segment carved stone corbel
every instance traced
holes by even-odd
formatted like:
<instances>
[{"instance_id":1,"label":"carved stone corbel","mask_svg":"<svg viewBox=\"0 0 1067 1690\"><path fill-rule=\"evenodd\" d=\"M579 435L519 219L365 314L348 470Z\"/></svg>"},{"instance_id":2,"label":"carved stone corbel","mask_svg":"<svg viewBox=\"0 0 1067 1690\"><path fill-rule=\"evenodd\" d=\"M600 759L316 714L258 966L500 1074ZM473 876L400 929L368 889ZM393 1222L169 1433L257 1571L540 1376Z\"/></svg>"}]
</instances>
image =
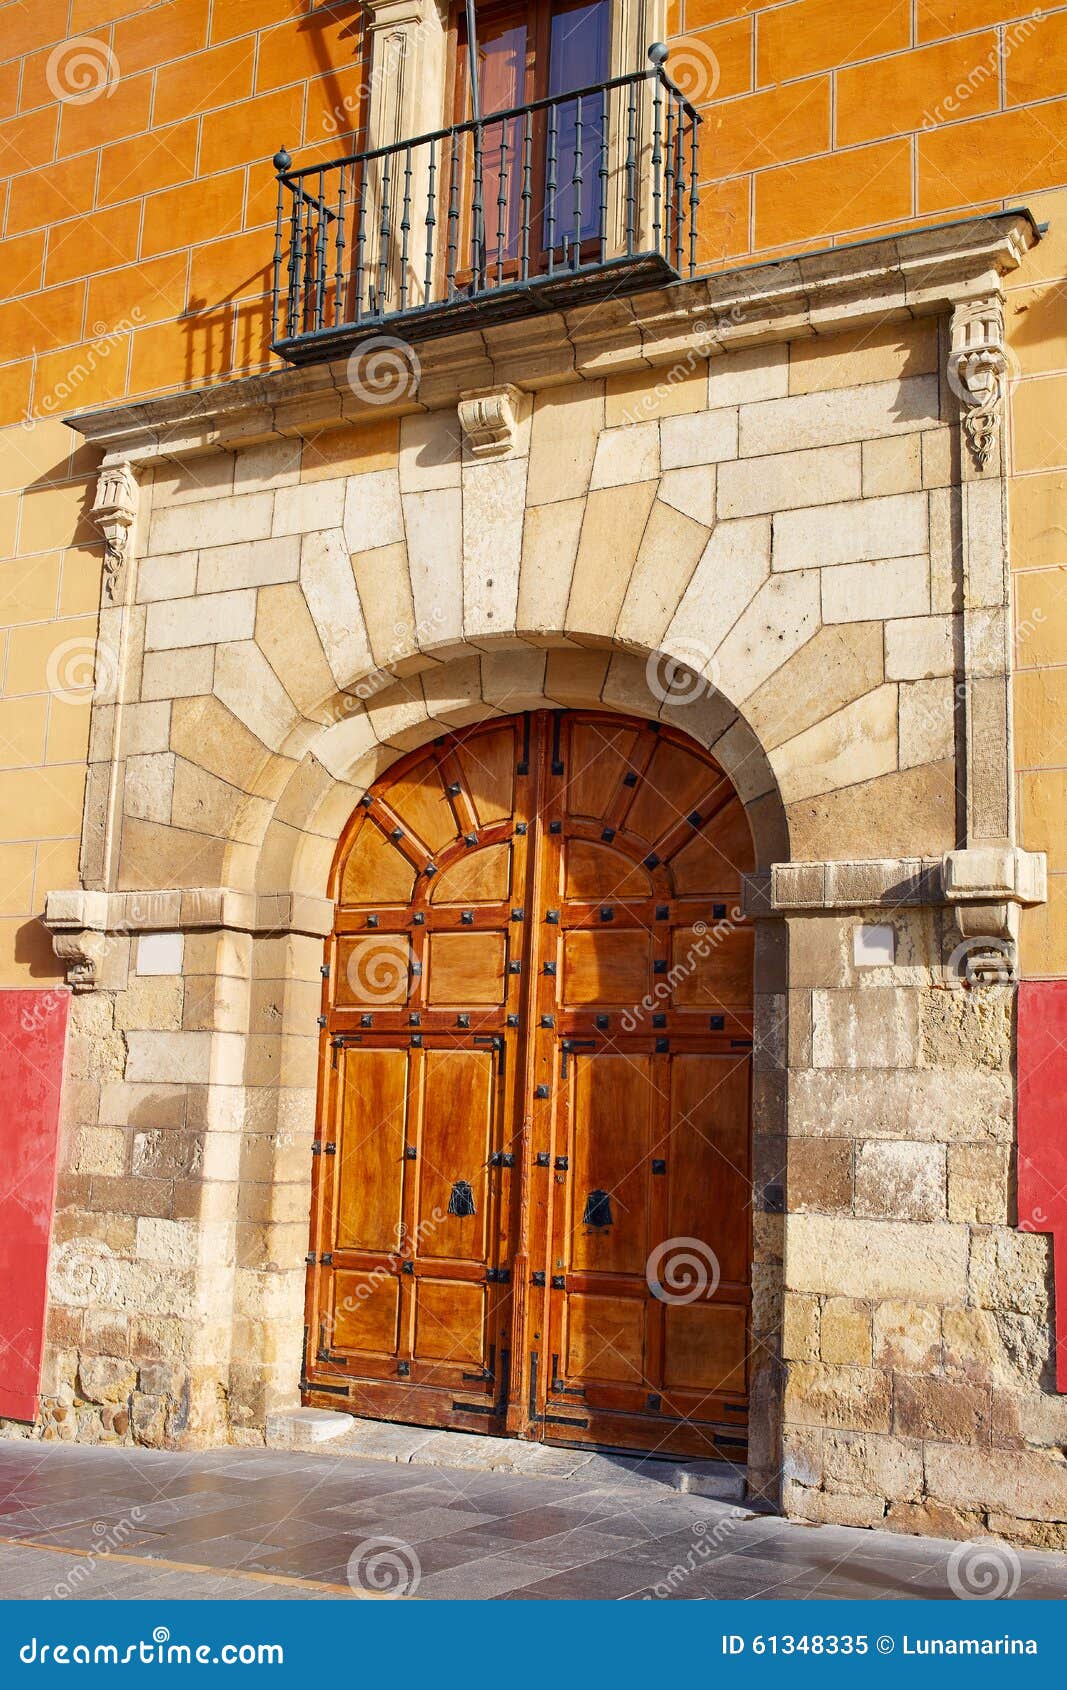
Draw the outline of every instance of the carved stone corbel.
<instances>
[{"instance_id":1,"label":"carved stone corbel","mask_svg":"<svg viewBox=\"0 0 1067 1690\"><path fill-rule=\"evenodd\" d=\"M458 419L465 443L472 456L479 459L505 457L515 448L518 429L530 409L529 397L514 386L506 384L496 388L476 390L461 394L458 406Z\"/></svg>"},{"instance_id":2,"label":"carved stone corbel","mask_svg":"<svg viewBox=\"0 0 1067 1690\"><path fill-rule=\"evenodd\" d=\"M95 990L99 983L99 971L108 947L108 937L100 932L84 931L53 934L53 952L64 967L67 982L75 993L83 993Z\"/></svg>"},{"instance_id":3,"label":"carved stone corbel","mask_svg":"<svg viewBox=\"0 0 1067 1690\"><path fill-rule=\"evenodd\" d=\"M1005 380L1008 370L1002 301L998 296L990 295L981 299L962 302L954 308L951 323L951 345L949 361L949 383L963 406L962 422L975 463L980 468L985 465L991 454L1005 389Z\"/></svg>"},{"instance_id":4,"label":"carved stone corbel","mask_svg":"<svg viewBox=\"0 0 1067 1690\"><path fill-rule=\"evenodd\" d=\"M68 983L75 992L93 991L98 984L100 968L109 948L107 929L109 905L107 893L76 889L50 891L46 896L44 924L51 932L54 955L64 964Z\"/></svg>"},{"instance_id":5,"label":"carved stone corbel","mask_svg":"<svg viewBox=\"0 0 1067 1690\"><path fill-rule=\"evenodd\" d=\"M130 532L137 515L138 485L129 461L122 460L102 466L98 480L95 502L90 515L103 534L105 543L104 568L104 591L108 602L115 602L120 595L129 552Z\"/></svg>"},{"instance_id":6,"label":"carved stone corbel","mask_svg":"<svg viewBox=\"0 0 1067 1690\"><path fill-rule=\"evenodd\" d=\"M1011 984L1017 977L1020 909L1047 901L1047 867L1044 853L1031 853L1016 847L979 846L948 852L942 860L942 885L944 900L952 912L955 928L960 938L948 960L948 971L955 981L968 985Z\"/></svg>"}]
</instances>

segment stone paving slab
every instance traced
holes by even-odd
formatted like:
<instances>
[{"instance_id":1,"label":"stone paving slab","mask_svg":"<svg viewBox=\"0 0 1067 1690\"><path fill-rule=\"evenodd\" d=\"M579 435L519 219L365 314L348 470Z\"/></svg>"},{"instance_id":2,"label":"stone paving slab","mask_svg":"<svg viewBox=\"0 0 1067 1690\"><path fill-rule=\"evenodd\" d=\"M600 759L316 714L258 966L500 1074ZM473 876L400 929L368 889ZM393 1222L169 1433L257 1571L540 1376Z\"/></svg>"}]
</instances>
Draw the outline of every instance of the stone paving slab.
<instances>
[{"instance_id":1,"label":"stone paving slab","mask_svg":"<svg viewBox=\"0 0 1067 1690\"><path fill-rule=\"evenodd\" d=\"M332 1599L398 1591L424 1599L507 1600L952 1599L967 1580L967 1556L992 1558L1006 1595L1051 1600L1067 1598L1067 1555L1013 1550L986 1540L973 1546L835 1526L805 1527L728 1502L642 1485L597 1466L595 1481L391 1462L323 1449L312 1457L298 1451L155 1452L122 1448L61 1448L25 1441L0 1442L0 1597L235 1599Z\"/></svg>"}]
</instances>

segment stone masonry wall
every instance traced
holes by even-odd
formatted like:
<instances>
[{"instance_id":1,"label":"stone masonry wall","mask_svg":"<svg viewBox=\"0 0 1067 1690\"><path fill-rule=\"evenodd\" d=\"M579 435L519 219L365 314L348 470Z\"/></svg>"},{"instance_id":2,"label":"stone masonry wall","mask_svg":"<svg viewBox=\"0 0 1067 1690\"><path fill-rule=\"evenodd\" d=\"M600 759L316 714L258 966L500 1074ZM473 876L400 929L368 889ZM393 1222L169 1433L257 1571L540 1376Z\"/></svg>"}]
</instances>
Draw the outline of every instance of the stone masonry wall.
<instances>
[{"instance_id":1,"label":"stone masonry wall","mask_svg":"<svg viewBox=\"0 0 1067 1690\"><path fill-rule=\"evenodd\" d=\"M957 844L961 561L958 402L944 379L944 326L933 318L717 355L681 352L676 367L547 387L524 404L510 452L493 462L474 459L449 408L201 455L144 471L137 563L100 627L114 682L94 710L82 883L111 894L95 989L75 1001L52 1302L45 1435L174 1443L261 1439L266 1413L296 1401L315 1100L321 935L330 928L326 880L340 830L366 785L403 750L489 713L600 703L670 721L713 750L745 800L760 863L939 856ZM1062 1519L1057 1401L1048 1395L1047 1242L1011 1230L1011 995L970 994L944 974L952 935L941 910L802 915L761 922L757 965L754 1488L783 1497L802 1516L1030 1533L1028 1521ZM968 608L985 612L968 660L995 673L1007 614L992 565L974 577ZM971 555L994 560L1002 543L1000 481L969 486ZM856 971L850 947L861 918L896 927L896 964ZM686 685L674 687L663 657L676 659ZM765 1197L781 1182L785 1215Z\"/></svg>"},{"instance_id":2,"label":"stone masonry wall","mask_svg":"<svg viewBox=\"0 0 1067 1690\"><path fill-rule=\"evenodd\" d=\"M1014 994L1010 985L969 985L937 968L958 937L939 911L894 920L896 966L857 967L852 957L856 918L802 917L790 922L791 1032L788 1080L787 1206L783 1354L786 1370L784 1455L785 1505L800 1517L970 1538L986 1530L1049 1547L1067 1543L1067 1403L1055 1395L1051 1351L1051 1252L1048 1238L1015 1230L1012 1067Z\"/></svg>"}]
</instances>

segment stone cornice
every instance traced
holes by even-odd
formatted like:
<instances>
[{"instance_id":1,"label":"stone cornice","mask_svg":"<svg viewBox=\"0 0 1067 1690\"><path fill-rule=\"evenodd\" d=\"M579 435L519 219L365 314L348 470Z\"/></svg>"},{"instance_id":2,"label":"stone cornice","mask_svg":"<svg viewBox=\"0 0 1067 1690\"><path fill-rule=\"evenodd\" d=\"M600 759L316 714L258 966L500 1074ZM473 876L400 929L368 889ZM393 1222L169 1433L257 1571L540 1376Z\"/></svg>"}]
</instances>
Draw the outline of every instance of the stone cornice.
<instances>
[{"instance_id":1,"label":"stone cornice","mask_svg":"<svg viewBox=\"0 0 1067 1690\"><path fill-rule=\"evenodd\" d=\"M687 352L713 356L745 346L830 334L876 322L942 313L965 301L998 294L1003 276L1016 269L1040 233L1029 211L1017 209L711 275L671 286L418 342L418 386L389 403L375 403L351 390L347 361L275 369L260 375L72 415L67 423L112 458L134 463L311 432L320 428L455 404L464 392L507 384L530 391L568 381L669 366Z\"/></svg>"},{"instance_id":2,"label":"stone cornice","mask_svg":"<svg viewBox=\"0 0 1067 1690\"><path fill-rule=\"evenodd\" d=\"M785 863L773 865L768 872L743 876L745 913L754 918L794 914L870 909L888 909L927 906L955 908L1006 905L1019 907L1044 903L1047 895L1046 855L1006 846L952 850L941 857Z\"/></svg>"}]
</instances>

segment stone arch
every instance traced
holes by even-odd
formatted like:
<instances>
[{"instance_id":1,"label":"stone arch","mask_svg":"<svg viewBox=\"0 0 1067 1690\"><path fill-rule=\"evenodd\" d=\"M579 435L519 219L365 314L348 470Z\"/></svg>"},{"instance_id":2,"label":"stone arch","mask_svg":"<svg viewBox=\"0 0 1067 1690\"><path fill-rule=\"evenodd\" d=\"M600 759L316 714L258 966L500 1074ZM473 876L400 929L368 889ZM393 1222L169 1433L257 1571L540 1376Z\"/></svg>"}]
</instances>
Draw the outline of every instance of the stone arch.
<instances>
[{"instance_id":1,"label":"stone arch","mask_svg":"<svg viewBox=\"0 0 1067 1690\"><path fill-rule=\"evenodd\" d=\"M364 791L399 758L435 737L488 718L537 709L597 707L668 723L711 752L737 789L750 824L758 870L789 858L788 821L772 766L751 725L726 697L679 657L670 671L664 652L603 642L584 648L560 638L535 645L515 633L478 646L453 644L429 653L416 671L382 686L379 671L353 676L349 687L326 700L298 758L292 758L255 852L253 887L263 908L278 899L279 928L255 937L251 953L251 1017L245 1062L246 1112L240 1163L268 1176L279 1207L289 1219L284 1257L275 1250L267 1295L278 1316L229 1365L230 1412L252 1419L296 1403L307 1236L300 1223L310 1214L310 1145L316 1135L319 1047L317 1026L323 941L333 922L326 891L339 840ZM776 937L779 922L757 923L753 1166L755 1180L784 1129L785 1101L776 1068L785 1011L783 950ZM780 1320L781 1270L774 1239L757 1231L753 1264L754 1327L749 1478L753 1489L772 1492L777 1481L779 1408L768 1336ZM269 1059L255 1021L256 1003L271 1002L278 1017ZM318 909L320 927L303 930L293 912L306 906ZM235 1306L250 1302L252 1281L237 1268ZM260 1224L249 1201L248 1226ZM361 698L363 681L379 688Z\"/></svg>"},{"instance_id":2,"label":"stone arch","mask_svg":"<svg viewBox=\"0 0 1067 1690\"><path fill-rule=\"evenodd\" d=\"M461 644L409 655L425 659L417 671L380 687L380 670L353 677L350 688L332 695L315 714L318 725L293 764L264 827L256 861L255 891L323 897L338 835L363 791L400 755L435 737L488 717L532 709L596 706L671 723L713 754L729 776L745 805L760 870L789 857L788 823L775 776L761 743L746 719L718 689L680 656L636 645L583 648L563 639L532 644L517 633L484 646Z\"/></svg>"}]
</instances>

